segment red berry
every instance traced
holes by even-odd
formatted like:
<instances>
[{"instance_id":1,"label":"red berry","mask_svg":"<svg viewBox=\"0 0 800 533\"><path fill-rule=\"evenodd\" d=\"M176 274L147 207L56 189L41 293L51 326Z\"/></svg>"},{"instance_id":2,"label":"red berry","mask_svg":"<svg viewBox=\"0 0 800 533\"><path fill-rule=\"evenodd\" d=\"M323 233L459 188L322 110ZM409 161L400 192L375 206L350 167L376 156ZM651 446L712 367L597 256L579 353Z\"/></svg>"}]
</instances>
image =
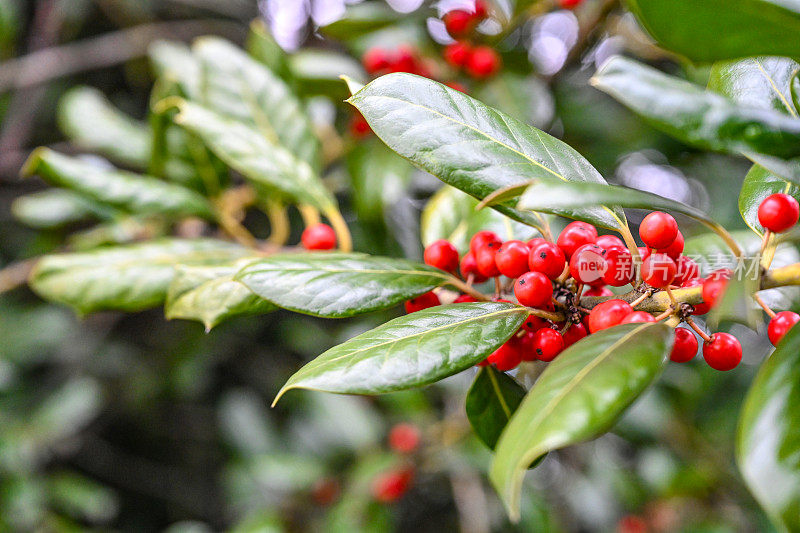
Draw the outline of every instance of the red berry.
<instances>
[{"instance_id":1,"label":"red berry","mask_svg":"<svg viewBox=\"0 0 800 533\"><path fill-rule=\"evenodd\" d=\"M773 232L778 233L784 232L796 224L800 215L800 207L797 200L788 194L778 193L769 196L762 201L758 209L758 215L759 223L765 228Z\"/></svg>"},{"instance_id":2,"label":"red berry","mask_svg":"<svg viewBox=\"0 0 800 533\"><path fill-rule=\"evenodd\" d=\"M408 45L400 45L395 52L395 56L390 67L391 72L403 72L414 73L418 70L417 53L413 47Z\"/></svg>"},{"instance_id":3,"label":"red berry","mask_svg":"<svg viewBox=\"0 0 800 533\"><path fill-rule=\"evenodd\" d=\"M522 360L524 346L516 336L512 337L491 354L487 359L490 364L494 364L497 369L504 372L516 368Z\"/></svg>"},{"instance_id":4,"label":"red berry","mask_svg":"<svg viewBox=\"0 0 800 533\"><path fill-rule=\"evenodd\" d=\"M463 294L459 296L452 302L455 303L469 303L478 302L478 300L472 296L467 294Z\"/></svg>"},{"instance_id":5,"label":"red berry","mask_svg":"<svg viewBox=\"0 0 800 533\"><path fill-rule=\"evenodd\" d=\"M500 242L501 240L499 236L495 233L491 231L486 230L482 230L474 234L470 241L470 250L473 254L480 248L485 244L489 242Z\"/></svg>"},{"instance_id":6,"label":"red berry","mask_svg":"<svg viewBox=\"0 0 800 533\"><path fill-rule=\"evenodd\" d=\"M545 328L550 326L549 322L539 317L533 315L529 315L524 323L523 322L522 328L527 331L534 333L540 329Z\"/></svg>"},{"instance_id":7,"label":"red berry","mask_svg":"<svg viewBox=\"0 0 800 533\"><path fill-rule=\"evenodd\" d=\"M582 294L582 296L591 297L603 297L612 296L614 293L608 287L600 285L592 286Z\"/></svg>"},{"instance_id":8,"label":"red berry","mask_svg":"<svg viewBox=\"0 0 800 533\"><path fill-rule=\"evenodd\" d=\"M665 254L659 253L653 253L643 262L641 270L642 279L651 286L657 288L664 288L669 286L675 278L677 271L677 267L674 261L670 257Z\"/></svg>"},{"instance_id":9,"label":"red berry","mask_svg":"<svg viewBox=\"0 0 800 533\"><path fill-rule=\"evenodd\" d=\"M382 473L375 478L372 485L372 494L375 499L382 503L391 503L397 501L406 493L410 486L413 479L413 470L410 468L401 468Z\"/></svg>"},{"instance_id":10,"label":"red berry","mask_svg":"<svg viewBox=\"0 0 800 533\"><path fill-rule=\"evenodd\" d=\"M482 275L488 278L500 275L495 259L497 252L502 244L500 240L496 241L486 242L475 251L475 257L478 270Z\"/></svg>"},{"instance_id":11,"label":"red berry","mask_svg":"<svg viewBox=\"0 0 800 533\"><path fill-rule=\"evenodd\" d=\"M634 515L626 515L620 519L617 525L616 533L647 533L648 529L647 522L644 518ZM564 2L574 2L575 6L582 0L562 0L562 6Z\"/></svg>"},{"instance_id":12,"label":"red berry","mask_svg":"<svg viewBox=\"0 0 800 533\"><path fill-rule=\"evenodd\" d=\"M585 222L575 221L566 226L557 239L557 244L562 250L566 258L570 259L573 253L580 247L586 244L596 243L597 235L595 227Z\"/></svg>"},{"instance_id":13,"label":"red berry","mask_svg":"<svg viewBox=\"0 0 800 533\"><path fill-rule=\"evenodd\" d=\"M396 452L405 454L412 453L418 448L421 438L420 431L415 425L408 423L400 423L393 426L389 432L388 441L390 448Z\"/></svg>"},{"instance_id":14,"label":"red berry","mask_svg":"<svg viewBox=\"0 0 800 533\"><path fill-rule=\"evenodd\" d=\"M581 283L590 284L595 284L602 283L602 279L607 267L604 257L606 251L595 244L586 244L575 250L570 259L570 273L573 278Z\"/></svg>"},{"instance_id":15,"label":"red berry","mask_svg":"<svg viewBox=\"0 0 800 533\"><path fill-rule=\"evenodd\" d=\"M641 311L634 311L628 315L620 322L621 324L632 323L649 323L656 322L655 317L649 313Z\"/></svg>"},{"instance_id":16,"label":"red berry","mask_svg":"<svg viewBox=\"0 0 800 533\"><path fill-rule=\"evenodd\" d=\"M677 284L682 285L690 280L697 278L699 275L699 265L693 260L687 256L680 255L676 261L677 270L675 282Z\"/></svg>"},{"instance_id":17,"label":"red berry","mask_svg":"<svg viewBox=\"0 0 800 533\"><path fill-rule=\"evenodd\" d=\"M603 280L606 284L617 287L623 286L633 282L635 278L635 271L633 259L629 250L625 248L614 247L607 250L605 255L606 269L603 275Z\"/></svg>"},{"instance_id":18,"label":"red berry","mask_svg":"<svg viewBox=\"0 0 800 533\"><path fill-rule=\"evenodd\" d=\"M501 67L501 61L500 57L495 50L487 46L477 46L471 53L466 64L466 70L473 78L483 79L491 77L499 71Z\"/></svg>"},{"instance_id":19,"label":"red berry","mask_svg":"<svg viewBox=\"0 0 800 533\"><path fill-rule=\"evenodd\" d=\"M581 323L577 323L571 325L563 335L564 342L565 348L570 346L588 335L585 326Z\"/></svg>"},{"instance_id":20,"label":"red berry","mask_svg":"<svg viewBox=\"0 0 800 533\"><path fill-rule=\"evenodd\" d=\"M452 37L457 38L463 37L470 33L474 27L474 19L472 14L463 10L458 9L447 12L443 17L443 20L446 30Z\"/></svg>"},{"instance_id":21,"label":"red berry","mask_svg":"<svg viewBox=\"0 0 800 533\"><path fill-rule=\"evenodd\" d=\"M800 319L800 315L790 311L783 311L778 313L770 320L768 327L768 338L775 347L786 334Z\"/></svg>"},{"instance_id":22,"label":"red berry","mask_svg":"<svg viewBox=\"0 0 800 533\"><path fill-rule=\"evenodd\" d=\"M552 295L552 286L551 282L544 274L537 272L528 272L519 277L514 286L514 294L521 305L529 307L540 307L550 302Z\"/></svg>"},{"instance_id":23,"label":"red berry","mask_svg":"<svg viewBox=\"0 0 800 533\"><path fill-rule=\"evenodd\" d=\"M340 486L338 480L331 478L323 478L316 481L313 485L311 495L317 505L324 506L330 505L335 502L338 498L340 491Z\"/></svg>"},{"instance_id":24,"label":"red berry","mask_svg":"<svg viewBox=\"0 0 800 533\"><path fill-rule=\"evenodd\" d=\"M443 57L448 64L455 68L460 68L465 66L471 54L472 48L468 42L459 41L458 42L452 43L446 46L443 52Z\"/></svg>"},{"instance_id":25,"label":"red berry","mask_svg":"<svg viewBox=\"0 0 800 533\"><path fill-rule=\"evenodd\" d=\"M625 317L633 312L633 310L629 303L619 299L613 299L602 303L593 308L588 316L589 332L594 333L618 325Z\"/></svg>"},{"instance_id":26,"label":"red berry","mask_svg":"<svg viewBox=\"0 0 800 533\"><path fill-rule=\"evenodd\" d=\"M644 218L639 228L639 233L642 240L649 247L657 250L666 248L670 246L676 238L678 234L678 227L677 223L673 217L667 213L657 211L649 214Z\"/></svg>"},{"instance_id":27,"label":"red berry","mask_svg":"<svg viewBox=\"0 0 800 533\"><path fill-rule=\"evenodd\" d=\"M534 334L533 345L534 352L538 360L548 362L553 360L565 347L564 339L558 331L550 328L546 328L538 331Z\"/></svg>"},{"instance_id":28,"label":"red berry","mask_svg":"<svg viewBox=\"0 0 800 533\"><path fill-rule=\"evenodd\" d=\"M538 237L536 238L530 239L527 244L528 244L529 248L532 250L539 245L543 243L550 242L545 239Z\"/></svg>"},{"instance_id":29,"label":"red berry","mask_svg":"<svg viewBox=\"0 0 800 533\"><path fill-rule=\"evenodd\" d=\"M706 314L710 310L711 306L705 302L701 302L703 303L693 304L693 308L694 310L692 314L698 316ZM682 287L687 288L698 287L698 286L702 287L704 283L704 280L697 278L695 278L682 283Z\"/></svg>"},{"instance_id":30,"label":"red berry","mask_svg":"<svg viewBox=\"0 0 800 533\"><path fill-rule=\"evenodd\" d=\"M667 255L674 260L677 260L682 253L684 249L685 242L682 233L678 230L677 236L669 246L663 249L656 250L657 252L666 254Z\"/></svg>"},{"instance_id":31,"label":"red berry","mask_svg":"<svg viewBox=\"0 0 800 533\"><path fill-rule=\"evenodd\" d=\"M378 48L372 48L367 50L362 57L362 62L364 67L368 74L373 75L386 70L390 67L390 62L391 62L389 54L385 50Z\"/></svg>"},{"instance_id":32,"label":"red berry","mask_svg":"<svg viewBox=\"0 0 800 533\"><path fill-rule=\"evenodd\" d=\"M301 236L301 243L304 248L310 250L329 250L336 247L336 235L333 229L325 223L318 223L313 225L306 227Z\"/></svg>"},{"instance_id":33,"label":"red berry","mask_svg":"<svg viewBox=\"0 0 800 533\"><path fill-rule=\"evenodd\" d=\"M488 13L488 7L484 0L476 0L474 6L473 17L479 20L487 17Z\"/></svg>"},{"instance_id":34,"label":"red berry","mask_svg":"<svg viewBox=\"0 0 800 533\"><path fill-rule=\"evenodd\" d=\"M350 121L349 128L351 134L354 138L359 139L363 138L370 134L372 130L369 125L365 118L359 113L358 115L352 117Z\"/></svg>"},{"instance_id":35,"label":"red berry","mask_svg":"<svg viewBox=\"0 0 800 533\"><path fill-rule=\"evenodd\" d=\"M626 248L625 244L620 238L613 235L602 235L597 237L596 244L602 248L608 250L614 248Z\"/></svg>"},{"instance_id":36,"label":"red berry","mask_svg":"<svg viewBox=\"0 0 800 533\"><path fill-rule=\"evenodd\" d=\"M705 342L703 346L703 356L707 363L713 368L720 371L726 371L731 370L739 364L742 358L742 347L738 340L732 335L728 333L715 333L711 338L711 342Z\"/></svg>"},{"instance_id":37,"label":"red berry","mask_svg":"<svg viewBox=\"0 0 800 533\"><path fill-rule=\"evenodd\" d=\"M510 278L516 278L529 271L528 260L530 250L527 244L518 240L510 240L502 244L498 250L495 257L495 261L497 268L501 274Z\"/></svg>"},{"instance_id":38,"label":"red berry","mask_svg":"<svg viewBox=\"0 0 800 533\"><path fill-rule=\"evenodd\" d=\"M440 301L438 297L434 292L430 291L419 296L411 299L405 302L405 309L407 313L411 313L440 305Z\"/></svg>"},{"instance_id":39,"label":"red berry","mask_svg":"<svg viewBox=\"0 0 800 533\"><path fill-rule=\"evenodd\" d=\"M458 269L459 263L459 255L457 250L453 244L446 240L440 239L427 246L424 251L424 262L429 265L447 272L454 272Z\"/></svg>"},{"instance_id":40,"label":"red berry","mask_svg":"<svg viewBox=\"0 0 800 533\"><path fill-rule=\"evenodd\" d=\"M466 280L472 275L474 283L482 283L489 279L482 275L478 269L476 260L472 251L462 257L459 269L463 278Z\"/></svg>"},{"instance_id":41,"label":"red berry","mask_svg":"<svg viewBox=\"0 0 800 533\"><path fill-rule=\"evenodd\" d=\"M688 329L679 327L675 329L675 337L673 347L670 354L670 359L674 362L682 363L687 362L694 358L698 350L698 340L694 333Z\"/></svg>"},{"instance_id":42,"label":"red berry","mask_svg":"<svg viewBox=\"0 0 800 533\"><path fill-rule=\"evenodd\" d=\"M728 283L728 279L724 277L714 277L710 276L703 282L702 289L702 294L703 302L709 305L709 308L712 308L718 304L724 293Z\"/></svg>"},{"instance_id":43,"label":"red berry","mask_svg":"<svg viewBox=\"0 0 800 533\"><path fill-rule=\"evenodd\" d=\"M640 258L640 260L643 261L651 254L651 252L650 248L646 247L639 247L637 248Z\"/></svg>"},{"instance_id":44,"label":"red berry","mask_svg":"<svg viewBox=\"0 0 800 533\"><path fill-rule=\"evenodd\" d=\"M536 361L536 354L534 350L534 345L535 333L527 331L523 331L523 332L518 338L518 339L522 361Z\"/></svg>"},{"instance_id":45,"label":"red berry","mask_svg":"<svg viewBox=\"0 0 800 533\"><path fill-rule=\"evenodd\" d=\"M540 272L549 278L554 280L560 276L563 272L566 264L566 260L563 251L554 243L542 240L542 242L531 248L528 259L528 265L531 271Z\"/></svg>"}]
</instances>

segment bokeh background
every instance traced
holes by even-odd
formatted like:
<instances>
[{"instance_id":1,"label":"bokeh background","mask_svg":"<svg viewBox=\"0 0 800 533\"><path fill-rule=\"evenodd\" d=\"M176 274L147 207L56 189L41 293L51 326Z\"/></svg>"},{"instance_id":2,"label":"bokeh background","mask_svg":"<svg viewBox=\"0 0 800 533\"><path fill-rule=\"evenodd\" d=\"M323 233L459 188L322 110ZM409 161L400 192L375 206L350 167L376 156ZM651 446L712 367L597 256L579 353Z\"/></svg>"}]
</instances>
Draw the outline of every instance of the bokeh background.
<instances>
[{"instance_id":1,"label":"bokeh background","mask_svg":"<svg viewBox=\"0 0 800 533\"><path fill-rule=\"evenodd\" d=\"M0 324L0 529L12 531L394 531L671 531L702 532L769 531L770 527L742 483L732 460L733 435L742 398L767 348L752 330L736 330L746 348L744 364L734 373L718 373L699 363L673 366L606 437L550 454L526 480L521 524L510 524L485 477L490 454L470 432L463 405L471 371L424 389L369 399L292 391L274 410L268 407L278 389L295 370L327 348L398 314L400 310L329 322L286 312L233 320L206 334L200 324L165 320L161 309L133 314L100 313L80 318L66 308L44 303L21 284L32 257L89 239L135 240L139 234L119 227L99 237L94 227L30 228L14 216L13 200L44 188L39 179L19 179L19 169L33 148L43 145L81 154L63 117L63 96L80 85L97 89L118 109L140 121L146 117L154 77L146 53L153 42L164 39L186 42L209 33L244 44L252 20L259 21L285 50L287 64L333 156L325 179L337 192L360 251L420 258L419 214L440 183L419 171L390 172L374 163L367 183L356 170L380 144L374 137L356 139L348 132L354 113L341 101L348 95L339 73L367 81L358 59L368 47L409 44L434 63L449 40L440 18L455 2L301 0L0 0ZM708 74L655 48L618 1L587 0L573 12L541 1L524 19L487 21L478 31L504 55L504 72L489 82L465 82L473 95L566 141L587 157L610 182L648 190L707 210L730 230L745 229L736 206L736 191L749 166L740 159L694 151L656 132L587 83L599 63L614 53L626 53L704 85ZM410 491L396 504L375 503L369 487L377 474L409 460L416 471ZM424 435L420 451L402 459L387 448L386 433L398 422L413 422ZM256 235L267 234L269 221L254 214L246 221ZM497 13L510 13L512 0L497 0ZM679 220L686 236L698 231L688 220ZM295 222L292 243L303 225Z\"/></svg>"}]
</instances>

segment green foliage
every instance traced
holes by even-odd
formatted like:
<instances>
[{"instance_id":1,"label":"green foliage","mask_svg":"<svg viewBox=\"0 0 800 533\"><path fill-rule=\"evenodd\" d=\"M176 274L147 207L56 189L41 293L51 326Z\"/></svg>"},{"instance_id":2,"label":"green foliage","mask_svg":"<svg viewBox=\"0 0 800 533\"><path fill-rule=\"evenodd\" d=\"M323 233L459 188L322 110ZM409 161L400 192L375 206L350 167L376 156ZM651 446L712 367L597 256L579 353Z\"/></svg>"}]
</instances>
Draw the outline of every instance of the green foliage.
<instances>
[{"instance_id":1,"label":"green foliage","mask_svg":"<svg viewBox=\"0 0 800 533\"><path fill-rule=\"evenodd\" d=\"M491 366L484 366L478 372L466 396L465 409L472 428L484 444L493 451L501 434L526 394L526 389L510 376L497 370Z\"/></svg>"}]
</instances>

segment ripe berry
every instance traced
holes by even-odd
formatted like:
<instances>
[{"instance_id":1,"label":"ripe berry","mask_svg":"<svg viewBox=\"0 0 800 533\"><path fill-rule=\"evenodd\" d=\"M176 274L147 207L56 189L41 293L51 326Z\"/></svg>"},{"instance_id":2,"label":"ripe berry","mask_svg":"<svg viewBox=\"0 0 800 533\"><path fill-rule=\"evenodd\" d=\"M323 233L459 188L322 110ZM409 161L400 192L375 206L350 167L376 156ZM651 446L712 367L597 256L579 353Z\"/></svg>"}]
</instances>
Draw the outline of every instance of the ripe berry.
<instances>
[{"instance_id":1,"label":"ripe berry","mask_svg":"<svg viewBox=\"0 0 800 533\"><path fill-rule=\"evenodd\" d=\"M574 252L580 247L586 244L596 243L597 233L595 227L585 222L575 221L566 226L557 239L557 244L562 250L566 258L570 259Z\"/></svg>"},{"instance_id":2,"label":"ripe berry","mask_svg":"<svg viewBox=\"0 0 800 533\"><path fill-rule=\"evenodd\" d=\"M678 227L677 223L673 217L667 213L661 212L652 212L645 217L639 227L639 233L642 240L649 247L657 250L666 248L670 246L676 238L678 233Z\"/></svg>"},{"instance_id":3,"label":"ripe berry","mask_svg":"<svg viewBox=\"0 0 800 533\"><path fill-rule=\"evenodd\" d=\"M584 0L560 0L560 4L563 9L572 9L576 7L581 4Z\"/></svg>"},{"instance_id":4,"label":"ripe berry","mask_svg":"<svg viewBox=\"0 0 800 533\"><path fill-rule=\"evenodd\" d=\"M476 0L474 4L474 8L473 17L479 20L486 18L488 14L488 7L484 0Z\"/></svg>"},{"instance_id":5,"label":"ripe berry","mask_svg":"<svg viewBox=\"0 0 800 533\"><path fill-rule=\"evenodd\" d=\"M351 134L354 138L359 139L363 138L370 134L372 130L369 125L365 118L360 114L360 113L351 118L349 125L349 130Z\"/></svg>"},{"instance_id":6,"label":"ripe berry","mask_svg":"<svg viewBox=\"0 0 800 533\"><path fill-rule=\"evenodd\" d=\"M485 244L489 242L501 242L500 237L495 233L491 231L486 230L482 230L474 234L470 241L470 250L473 254L481 247Z\"/></svg>"},{"instance_id":7,"label":"ripe berry","mask_svg":"<svg viewBox=\"0 0 800 533\"><path fill-rule=\"evenodd\" d=\"M588 316L588 320L589 332L594 333L618 325L625 317L633 312L633 308L625 300L613 299L602 303L593 308Z\"/></svg>"},{"instance_id":8,"label":"ripe berry","mask_svg":"<svg viewBox=\"0 0 800 533\"><path fill-rule=\"evenodd\" d=\"M690 280L697 278L700 272L699 267L696 262L687 256L681 255L676 261L677 270L675 282L677 284L682 285Z\"/></svg>"},{"instance_id":9,"label":"ripe berry","mask_svg":"<svg viewBox=\"0 0 800 533\"><path fill-rule=\"evenodd\" d=\"M602 248L608 250L614 248L626 248L625 244L620 238L613 235L602 235L597 237L596 244Z\"/></svg>"},{"instance_id":10,"label":"ripe berry","mask_svg":"<svg viewBox=\"0 0 800 533\"><path fill-rule=\"evenodd\" d=\"M463 294L459 296L452 302L455 303L469 303L478 302L478 300L472 296L467 294Z\"/></svg>"},{"instance_id":11,"label":"ripe berry","mask_svg":"<svg viewBox=\"0 0 800 533\"><path fill-rule=\"evenodd\" d=\"M570 273L572 277L580 283L591 284L595 284L602 283L602 279L607 267L604 257L605 251L594 243L584 245L577 249L572 255L570 259Z\"/></svg>"},{"instance_id":12,"label":"ripe berry","mask_svg":"<svg viewBox=\"0 0 800 533\"><path fill-rule=\"evenodd\" d=\"M510 278L516 278L529 271L528 260L530 250L527 244L518 240L510 240L502 244L498 250L495 257L495 261L497 268L501 274Z\"/></svg>"},{"instance_id":13,"label":"ripe berry","mask_svg":"<svg viewBox=\"0 0 800 533\"><path fill-rule=\"evenodd\" d=\"M670 354L670 360L680 363L687 362L694 358L698 350L698 340L694 333L688 329L679 327L675 329L675 337L673 347Z\"/></svg>"},{"instance_id":14,"label":"ripe berry","mask_svg":"<svg viewBox=\"0 0 800 533\"><path fill-rule=\"evenodd\" d=\"M392 72L402 72L415 73L418 71L419 67L417 59L417 51L412 46L406 45L401 45L396 49L394 59L390 68Z\"/></svg>"},{"instance_id":15,"label":"ripe berry","mask_svg":"<svg viewBox=\"0 0 800 533\"><path fill-rule=\"evenodd\" d=\"M603 275L603 280L606 284L617 287L623 286L633 282L635 277L635 270L633 260L630 251L626 248L613 247L607 250L605 255L606 269Z\"/></svg>"},{"instance_id":16,"label":"ripe berry","mask_svg":"<svg viewBox=\"0 0 800 533\"><path fill-rule=\"evenodd\" d=\"M497 369L504 372L516 368L522 360L523 354L523 347L517 336L513 336L487 358L487 360L490 364L494 364Z\"/></svg>"},{"instance_id":17,"label":"ripe berry","mask_svg":"<svg viewBox=\"0 0 800 533\"><path fill-rule=\"evenodd\" d=\"M640 258L640 260L643 261L651 254L651 252L650 248L646 247L639 247L637 248Z\"/></svg>"},{"instance_id":18,"label":"ripe berry","mask_svg":"<svg viewBox=\"0 0 800 533\"><path fill-rule=\"evenodd\" d=\"M698 316L706 314L711 309L711 305L706 302L702 302L697 304L693 304L693 311L692 315L696 315ZM704 280L697 278L695 278L684 282L681 286L685 288L700 287L704 286Z\"/></svg>"},{"instance_id":19,"label":"ripe berry","mask_svg":"<svg viewBox=\"0 0 800 533\"><path fill-rule=\"evenodd\" d=\"M521 327L526 331L534 333L540 329L549 327L549 322L539 317L533 315L529 315Z\"/></svg>"},{"instance_id":20,"label":"ripe berry","mask_svg":"<svg viewBox=\"0 0 800 533\"><path fill-rule=\"evenodd\" d=\"M537 272L528 272L519 277L514 286L514 293L519 303L524 306L531 307L540 307L550 302L552 295L552 286L551 282L544 274Z\"/></svg>"},{"instance_id":21,"label":"ripe berry","mask_svg":"<svg viewBox=\"0 0 800 533\"><path fill-rule=\"evenodd\" d=\"M388 442L391 449L399 453L409 454L414 452L418 448L421 438L420 431L415 425L408 423L398 423L391 428L388 438Z\"/></svg>"},{"instance_id":22,"label":"ripe berry","mask_svg":"<svg viewBox=\"0 0 800 533\"><path fill-rule=\"evenodd\" d=\"M531 271L540 272L549 278L554 280L560 276L564 270L566 261L563 251L554 243L542 240L537 246L531 247L528 259L528 265Z\"/></svg>"},{"instance_id":23,"label":"ripe berry","mask_svg":"<svg viewBox=\"0 0 800 533\"><path fill-rule=\"evenodd\" d=\"M487 46L477 46L470 54L466 64L466 70L473 78L483 79L491 77L499 71L501 67L501 61L500 57L495 50Z\"/></svg>"},{"instance_id":24,"label":"ripe berry","mask_svg":"<svg viewBox=\"0 0 800 533\"><path fill-rule=\"evenodd\" d=\"M371 48L364 53L362 60L363 65L367 73L371 75L375 75L390 68L391 60L390 55L385 50L378 48Z\"/></svg>"},{"instance_id":25,"label":"ripe berry","mask_svg":"<svg viewBox=\"0 0 800 533\"><path fill-rule=\"evenodd\" d=\"M685 242L682 233L678 230L677 236L669 246L663 249L656 250L660 253L664 253L674 260L677 260L682 253L684 249Z\"/></svg>"},{"instance_id":26,"label":"ripe berry","mask_svg":"<svg viewBox=\"0 0 800 533\"><path fill-rule=\"evenodd\" d=\"M468 42L459 41L458 42L452 43L446 46L443 52L443 57L448 64L455 68L460 68L465 66L472 52L472 48Z\"/></svg>"},{"instance_id":27,"label":"ripe berry","mask_svg":"<svg viewBox=\"0 0 800 533\"><path fill-rule=\"evenodd\" d=\"M523 331L519 336L518 339L522 361L534 361L537 359L534 349L534 345L535 333L527 331Z\"/></svg>"},{"instance_id":28,"label":"ripe berry","mask_svg":"<svg viewBox=\"0 0 800 533\"><path fill-rule=\"evenodd\" d=\"M545 328L536 332L533 341L533 346L537 359L547 362L552 361L565 347L564 339L558 331L550 328Z\"/></svg>"},{"instance_id":29,"label":"ripe berry","mask_svg":"<svg viewBox=\"0 0 800 533\"><path fill-rule=\"evenodd\" d=\"M318 223L305 228L301 235L301 242L303 247L308 250L329 250L336 247L336 235L333 229L325 223Z\"/></svg>"},{"instance_id":30,"label":"ripe berry","mask_svg":"<svg viewBox=\"0 0 800 533\"><path fill-rule=\"evenodd\" d=\"M738 340L733 335L726 333L715 333L711 338L711 342L705 342L703 346L703 356L706 362L713 368L720 371L727 371L736 367L740 362L742 358L742 347Z\"/></svg>"},{"instance_id":31,"label":"ripe berry","mask_svg":"<svg viewBox=\"0 0 800 533\"><path fill-rule=\"evenodd\" d=\"M440 301L438 297L434 292L430 291L419 296L411 299L405 302L405 307L406 313L411 313L440 305Z\"/></svg>"},{"instance_id":32,"label":"ripe berry","mask_svg":"<svg viewBox=\"0 0 800 533\"><path fill-rule=\"evenodd\" d=\"M466 280L472 275L473 281L475 283L483 283L488 279L479 272L474 254L470 252L463 256L459 269L463 278Z\"/></svg>"},{"instance_id":33,"label":"ripe berry","mask_svg":"<svg viewBox=\"0 0 800 533\"><path fill-rule=\"evenodd\" d=\"M655 317L649 313L641 311L634 311L628 315L620 322L621 324L632 323L649 323L656 322Z\"/></svg>"},{"instance_id":34,"label":"ripe berry","mask_svg":"<svg viewBox=\"0 0 800 533\"><path fill-rule=\"evenodd\" d=\"M651 286L657 288L664 288L669 286L675 278L677 271L677 267L674 261L668 255L661 253L653 253L643 262L641 270L642 279Z\"/></svg>"},{"instance_id":35,"label":"ripe berry","mask_svg":"<svg viewBox=\"0 0 800 533\"><path fill-rule=\"evenodd\" d=\"M459 265L459 255L457 250L453 244L446 240L442 239L435 241L425 248L424 253L424 262L429 265L447 272L455 272Z\"/></svg>"},{"instance_id":36,"label":"ripe berry","mask_svg":"<svg viewBox=\"0 0 800 533\"><path fill-rule=\"evenodd\" d=\"M484 244L476 249L474 253L478 270L484 277L494 277L500 274L495 261L497 252L502 244L500 240L483 243Z\"/></svg>"},{"instance_id":37,"label":"ripe berry","mask_svg":"<svg viewBox=\"0 0 800 533\"><path fill-rule=\"evenodd\" d=\"M614 293L608 287L600 285L594 285L584 292L582 296L591 297L603 297L612 296Z\"/></svg>"},{"instance_id":38,"label":"ripe berry","mask_svg":"<svg viewBox=\"0 0 800 533\"><path fill-rule=\"evenodd\" d=\"M472 14L464 10L456 9L448 12L443 16L443 20L446 30L452 37L457 38L465 36L473 30L474 26L474 19Z\"/></svg>"},{"instance_id":39,"label":"ripe berry","mask_svg":"<svg viewBox=\"0 0 800 533\"><path fill-rule=\"evenodd\" d=\"M713 273L703 282L702 291L702 296L704 303L708 304L710 309L718 304L722 297L728 284L729 276Z\"/></svg>"},{"instance_id":40,"label":"ripe berry","mask_svg":"<svg viewBox=\"0 0 800 533\"><path fill-rule=\"evenodd\" d=\"M800 215L800 207L797 200L791 196L783 193L777 193L769 196L763 200L758 209L758 215L759 223L765 228L775 233L780 233L787 230L797 223Z\"/></svg>"},{"instance_id":41,"label":"ripe berry","mask_svg":"<svg viewBox=\"0 0 800 533\"><path fill-rule=\"evenodd\" d=\"M800 320L800 315L790 311L783 311L776 314L775 318L772 318L768 326L768 338L775 347L791 328Z\"/></svg>"},{"instance_id":42,"label":"ripe berry","mask_svg":"<svg viewBox=\"0 0 800 533\"><path fill-rule=\"evenodd\" d=\"M545 239L538 237L536 238L530 239L527 244L528 244L529 248L532 250L539 245L543 243L550 242Z\"/></svg>"},{"instance_id":43,"label":"ripe berry","mask_svg":"<svg viewBox=\"0 0 800 533\"><path fill-rule=\"evenodd\" d=\"M406 493L410 486L413 479L413 470L410 468L401 468L382 473L375 478L372 485L372 495L378 502L385 503L391 503L397 501Z\"/></svg>"},{"instance_id":44,"label":"ripe berry","mask_svg":"<svg viewBox=\"0 0 800 533\"><path fill-rule=\"evenodd\" d=\"M588 335L585 326L581 323L577 323L571 325L563 335L564 342L565 348L570 346Z\"/></svg>"}]
</instances>

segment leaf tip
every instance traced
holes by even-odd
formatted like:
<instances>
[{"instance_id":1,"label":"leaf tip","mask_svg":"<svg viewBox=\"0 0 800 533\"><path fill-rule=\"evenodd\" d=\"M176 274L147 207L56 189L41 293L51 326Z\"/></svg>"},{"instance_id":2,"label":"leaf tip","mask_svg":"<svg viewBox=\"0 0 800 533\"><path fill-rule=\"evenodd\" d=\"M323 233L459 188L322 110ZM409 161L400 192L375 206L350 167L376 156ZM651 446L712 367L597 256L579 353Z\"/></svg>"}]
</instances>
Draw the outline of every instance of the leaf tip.
<instances>
[{"instance_id":1,"label":"leaf tip","mask_svg":"<svg viewBox=\"0 0 800 533\"><path fill-rule=\"evenodd\" d=\"M52 150L46 147L39 147L34 149L23 164L20 170L20 175L22 178L26 178L36 174L40 163L44 155Z\"/></svg>"},{"instance_id":2,"label":"leaf tip","mask_svg":"<svg viewBox=\"0 0 800 533\"><path fill-rule=\"evenodd\" d=\"M295 387L292 386L287 384L282 387L269 407L274 408L275 406L285 393Z\"/></svg>"},{"instance_id":3,"label":"leaf tip","mask_svg":"<svg viewBox=\"0 0 800 533\"><path fill-rule=\"evenodd\" d=\"M179 113L183 112L183 108L187 102L184 99L178 96L169 96L153 104L152 109L155 114L163 114L172 109L177 109ZM174 119L178 121L179 116Z\"/></svg>"}]
</instances>

